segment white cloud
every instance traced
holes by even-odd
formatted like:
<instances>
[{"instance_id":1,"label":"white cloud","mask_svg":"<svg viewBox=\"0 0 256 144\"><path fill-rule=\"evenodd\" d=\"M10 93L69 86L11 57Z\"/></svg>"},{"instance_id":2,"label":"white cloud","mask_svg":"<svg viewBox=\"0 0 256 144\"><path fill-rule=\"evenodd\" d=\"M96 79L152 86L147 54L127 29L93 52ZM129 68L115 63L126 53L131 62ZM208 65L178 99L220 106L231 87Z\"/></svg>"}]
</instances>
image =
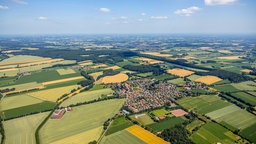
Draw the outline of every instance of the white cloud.
<instances>
[{"instance_id":1,"label":"white cloud","mask_svg":"<svg viewBox=\"0 0 256 144\"><path fill-rule=\"evenodd\" d=\"M110 9L106 8L100 8L99 11L102 12L110 12Z\"/></svg>"},{"instance_id":2,"label":"white cloud","mask_svg":"<svg viewBox=\"0 0 256 144\"><path fill-rule=\"evenodd\" d=\"M121 16L120 19L129 19L127 17L123 16Z\"/></svg>"},{"instance_id":3,"label":"white cloud","mask_svg":"<svg viewBox=\"0 0 256 144\"><path fill-rule=\"evenodd\" d=\"M161 20L168 19L168 17L166 16L151 16L151 19L156 19Z\"/></svg>"},{"instance_id":4,"label":"white cloud","mask_svg":"<svg viewBox=\"0 0 256 144\"><path fill-rule=\"evenodd\" d=\"M48 20L48 17L41 16L36 19L40 20Z\"/></svg>"},{"instance_id":5,"label":"white cloud","mask_svg":"<svg viewBox=\"0 0 256 144\"><path fill-rule=\"evenodd\" d=\"M0 10L6 10L10 8L7 6L0 5Z\"/></svg>"},{"instance_id":6,"label":"white cloud","mask_svg":"<svg viewBox=\"0 0 256 144\"><path fill-rule=\"evenodd\" d=\"M145 20L141 19L138 19L139 22L143 22Z\"/></svg>"},{"instance_id":7,"label":"white cloud","mask_svg":"<svg viewBox=\"0 0 256 144\"><path fill-rule=\"evenodd\" d=\"M145 16L147 14L145 13L141 13L142 16Z\"/></svg>"},{"instance_id":8,"label":"white cloud","mask_svg":"<svg viewBox=\"0 0 256 144\"><path fill-rule=\"evenodd\" d=\"M200 8L195 6L193 6L191 7L185 9L177 10L173 13L180 15L185 16L190 16L196 11L200 10Z\"/></svg>"},{"instance_id":9,"label":"white cloud","mask_svg":"<svg viewBox=\"0 0 256 144\"><path fill-rule=\"evenodd\" d=\"M204 0L205 4L208 5L226 5L231 4L237 1L238 0Z\"/></svg>"},{"instance_id":10,"label":"white cloud","mask_svg":"<svg viewBox=\"0 0 256 144\"><path fill-rule=\"evenodd\" d=\"M25 5L28 4L26 1L20 0L10 0L13 2L17 4Z\"/></svg>"}]
</instances>

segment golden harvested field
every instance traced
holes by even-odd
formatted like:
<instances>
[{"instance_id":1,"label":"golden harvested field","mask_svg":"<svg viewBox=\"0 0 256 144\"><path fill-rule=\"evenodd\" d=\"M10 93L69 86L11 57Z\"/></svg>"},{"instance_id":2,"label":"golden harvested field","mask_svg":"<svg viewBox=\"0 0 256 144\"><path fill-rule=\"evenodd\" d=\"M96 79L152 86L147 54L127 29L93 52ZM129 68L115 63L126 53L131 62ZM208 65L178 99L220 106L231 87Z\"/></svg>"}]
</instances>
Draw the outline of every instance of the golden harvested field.
<instances>
[{"instance_id":1,"label":"golden harvested field","mask_svg":"<svg viewBox=\"0 0 256 144\"><path fill-rule=\"evenodd\" d=\"M195 82L200 82L205 84L210 85L217 82L223 80L221 78L214 76L203 76L195 80Z\"/></svg>"},{"instance_id":2,"label":"golden harvested field","mask_svg":"<svg viewBox=\"0 0 256 144\"><path fill-rule=\"evenodd\" d=\"M223 53L233 53L231 51L227 50L218 50L218 52Z\"/></svg>"},{"instance_id":3,"label":"golden harvested field","mask_svg":"<svg viewBox=\"0 0 256 144\"><path fill-rule=\"evenodd\" d=\"M165 57L169 57L173 55L169 54L162 54L158 52L146 52L142 54L154 55L153 56Z\"/></svg>"},{"instance_id":4,"label":"golden harvested field","mask_svg":"<svg viewBox=\"0 0 256 144\"><path fill-rule=\"evenodd\" d=\"M103 69L106 70L110 69L115 70L121 68L118 66L113 66L109 67Z\"/></svg>"},{"instance_id":5,"label":"golden harvested field","mask_svg":"<svg viewBox=\"0 0 256 144\"><path fill-rule=\"evenodd\" d=\"M101 68L109 66L105 64L99 64L94 66L93 66L90 68L96 69L97 68Z\"/></svg>"},{"instance_id":6,"label":"golden harvested field","mask_svg":"<svg viewBox=\"0 0 256 144\"><path fill-rule=\"evenodd\" d=\"M64 75L76 73L75 72L73 69L57 69L57 71L59 74L60 75Z\"/></svg>"},{"instance_id":7,"label":"golden harvested field","mask_svg":"<svg viewBox=\"0 0 256 144\"><path fill-rule=\"evenodd\" d=\"M155 64L164 63L161 61L152 59L141 57L139 58L134 58L141 61L144 63L149 64Z\"/></svg>"},{"instance_id":8,"label":"golden harvested field","mask_svg":"<svg viewBox=\"0 0 256 144\"><path fill-rule=\"evenodd\" d=\"M46 58L44 59L39 61L33 62L29 62L24 64L20 64L19 67L25 67L37 65L48 64L57 62L64 61L64 59L56 59Z\"/></svg>"},{"instance_id":9,"label":"golden harvested field","mask_svg":"<svg viewBox=\"0 0 256 144\"><path fill-rule=\"evenodd\" d=\"M169 144L169 142L167 142L162 139L158 137L152 133L148 131L137 125L133 125L135 126L132 126L126 129L126 131L127 131L140 139L149 144Z\"/></svg>"},{"instance_id":10,"label":"golden harvested field","mask_svg":"<svg viewBox=\"0 0 256 144\"><path fill-rule=\"evenodd\" d=\"M79 62L77 63L81 66L93 65L92 64L94 63L90 60L88 60Z\"/></svg>"},{"instance_id":11,"label":"golden harvested field","mask_svg":"<svg viewBox=\"0 0 256 144\"><path fill-rule=\"evenodd\" d=\"M192 71L187 70L178 68L173 68L175 69L167 70L167 73L181 77L182 77L188 76L194 74L194 72Z\"/></svg>"},{"instance_id":12,"label":"golden harvested field","mask_svg":"<svg viewBox=\"0 0 256 144\"><path fill-rule=\"evenodd\" d=\"M96 80L98 76L99 76L103 74L102 70L101 72L97 72L89 74L91 76L95 79L93 80Z\"/></svg>"},{"instance_id":13,"label":"golden harvested field","mask_svg":"<svg viewBox=\"0 0 256 144\"><path fill-rule=\"evenodd\" d=\"M240 59L241 56L227 56L225 57L218 57L218 59L227 60L236 60Z\"/></svg>"},{"instance_id":14,"label":"golden harvested field","mask_svg":"<svg viewBox=\"0 0 256 144\"><path fill-rule=\"evenodd\" d=\"M94 140L100 139L99 138L102 132L103 128L101 125L100 127L99 127L86 131L83 132L75 135L73 135L69 137L64 138L60 140L50 143L52 144L86 144Z\"/></svg>"},{"instance_id":15,"label":"golden harvested field","mask_svg":"<svg viewBox=\"0 0 256 144\"><path fill-rule=\"evenodd\" d=\"M244 69L239 71L244 72L249 73L253 71L248 69Z\"/></svg>"},{"instance_id":16,"label":"golden harvested field","mask_svg":"<svg viewBox=\"0 0 256 144\"><path fill-rule=\"evenodd\" d=\"M79 87L78 85L71 85L73 86L68 86L64 87L56 88L51 89L43 90L36 92L32 92L27 95L40 99L48 101L56 102L55 101L64 94L69 93L70 91Z\"/></svg>"},{"instance_id":17,"label":"golden harvested field","mask_svg":"<svg viewBox=\"0 0 256 144\"><path fill-rule=\"evenodd\" d=\"M22 64L27 63L36 62L44 60L49 60L52 58L46 58L35 56L21 55L17 55L19 56L14 56L7 59L4 59L4 60L0 62L0 66L11 65L18 64Z\"/></svg>"},{"instance_id":18,"label":"golden harvested field","mask_svg":"<svg viewBox=\"0 0 256 144\"><path fill-rule=\"evenodd\" d=\"M74 80L83 79L85 78L82 76L76 76L78 77L73 77L64 79L51 81L41 83L44 85L47 85L59 83L70 81Z\"/></svg>"},{"instance_id":19,"label":"golden harvested field","mask_svg":"<svg viewBox=\"0 0 256 144\"><path fill-rule=\"evenodd\" d=\"M102 83L106 84L111 83L116 83L123 82L127 80L129 79L127 78L129 78L127 74L121 73L118 74L113 76L106 76L102 78Z\"/></svg>"},{"instance_id":20,"label":"golden harvested field","mask_svg":"<svg viewBox=\"0 0 256 144\"><path fill-rule=\"evenodd\" d=\"M10 69L6 69L0 70L0 72L7 72L11 71L18 70L17 68L8 68Z\"/></svg>"}]
</instances>

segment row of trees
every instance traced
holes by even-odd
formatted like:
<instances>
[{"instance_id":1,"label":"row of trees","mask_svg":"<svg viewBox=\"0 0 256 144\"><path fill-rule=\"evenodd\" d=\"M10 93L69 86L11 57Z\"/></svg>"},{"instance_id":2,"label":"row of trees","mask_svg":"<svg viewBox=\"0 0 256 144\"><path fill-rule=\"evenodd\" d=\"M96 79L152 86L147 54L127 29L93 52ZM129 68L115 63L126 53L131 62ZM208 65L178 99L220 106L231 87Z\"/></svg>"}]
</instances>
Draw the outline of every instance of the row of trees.
<instances>
[{"instance_id":1,"label":"row of trees","mask_svg":"<svg viewBox=\"0 0 256 144\"><path fill-rule=\"evenodd\" d=\"M164 70L159 67L161 66L157 65L155 66L147 65L126 65L122 67L125 69L129 69L127 70L135 71L141 73L153 72L154 75L160 75L164 73Z\"/></svg>"}]
</instances>

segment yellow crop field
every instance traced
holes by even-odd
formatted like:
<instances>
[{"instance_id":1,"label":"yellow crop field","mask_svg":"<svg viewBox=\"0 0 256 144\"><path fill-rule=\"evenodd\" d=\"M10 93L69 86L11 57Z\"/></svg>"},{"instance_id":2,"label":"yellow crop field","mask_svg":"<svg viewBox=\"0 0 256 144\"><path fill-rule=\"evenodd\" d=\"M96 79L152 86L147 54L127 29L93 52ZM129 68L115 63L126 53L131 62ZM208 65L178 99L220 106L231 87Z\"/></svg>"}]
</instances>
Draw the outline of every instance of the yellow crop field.
<instances>
[{"instance_id":1,"label":"yellow crop field","mask_svg":"<svg viewBox=\"0 0 256 144\"><path fill-rule=\"evenodd\" d=\"M146 52L142 54L154 55L153 56L165 57L169 57L173 55L169 54L162 54L158 52Z\"/></svg>"},{"instance_id":2,"label":"yellow crop field","mask_svg":"<svg viewBox=\"0 0 256 144\"><path fill-rule=\"evenodd\" d=\"M91 76L95 79L93 80L96 80L98 76L99 76L103 74L102 70L101 72L97 72L89 74Z\"/></svg>"},{"instance_id":3,"label":"yellow crop field","mask_svg":"<svg viewBox=\"0 0 256 144\"><path fill-rule=\"evenodd\" d=\"M57 69L57 71L59 74L60 75L64 75L76 73L75 72L73 69Z\"/></svg>"},{"instance_id":4,"label":"yellow crop field","mask_svg":"<svg viewBox=\"0 0 256 144\"><path fill-rule=\"evenodd\" d=\"M42 90L37 92L32 92L27 95L40 99L48 101L50 101L54 102L60 97L64 94L68 93L72 90L78 88L78 85L71 85L73 86L69 86L56 88L46 90Z\"/></svg>"},{"instance_id":5,"label":"yellow crop field","mask_svg":"<svg viewBox=\"0 0 256 144\"><path fill-rule=\"evenodd\" d=\"M32 62L36 62L44 60L48 60L52 58L46 58L35 56L21 55L17 55L19 56L14 56L7 59L4 59L4 60L0 62L0 66L20 64L28 63Z\"/></svg>"},{"instance_id":6,"label":"yellow crop field","mask_svg":"<svg viewBox=\"0 0 256 144\"><path fill-rule=\"evenodd\" d=\"M244 69L239 71L244 72L249 73L253 71L248 69Z\"/></svg>"},{"instance_id":7,"label":"yellow crop field","mask_svg":"<svg viewBox=\"0 0 256 144\"><path fill-rule=\"evenodd\" d=\"M121 68L118 66L113 66L109 67L103 69L106 70L110 69L115 70Z\"/></svg>"},{"instance_id":8,"label":"yellow crop field","mask_svg":"<svg viewBox=\"0 0 256 144\"><path fill-rule=\"evenodd\" d=\"M170 144L169 142L165 141L162 139L158 137L152 133L148 131L137 125L133 125L135 126L132 126L126 129L126 131L127 131L137 137L142 140L148 144Z\"/></svg>"},{"instance_id":9,"label":"yellow crop field","mask_svg":"<svg viewBox=\"0 0 256 144\"><path fill-rule=\"evenodd\" d=\"M164 63L161 61L152 59L141 57L139 58L135 58L138 60L142 61L144 63L151 64L155 64Z\"/></svg>"},{"instance_id":10,"label":"yellow crop field","mask_svg":"<svg viewBox=\"0 0 256 144\"><path fill-rule=\"evenodd\" d=\"M203 76L195 80L195 82L200 82L205 84L210 85L217 82L223 80L221 78L214 76Z\"/></svg>"},{"instance_id":11,"label":"yellow crop field","mask_svg":"<svg viewBox=\"0 0 256 144\"><path fill-rule=\"evenodd\" d=\"M173 68L175 69L167 70L167 73L181 77L182 77L188 76L194 74L194 72L192 71L187 70L178 68Z\"/></svg>"},{"instance_id":12,"label":"yellow crop field","mask_svg":"<svg viewBox=\"0 0 256 144\"><path fill-rule=\"evenodd\" d=\"M94 63L90 60L88 60L79 62L77 63L81 66L93 65L92 64Z\"/></svg>"},{"instance_id":13,"label":"yellow crop field","mask_svg":"<svg viewBox=\"0 0 256 144\"><path fill-rule=\"evenodd\" d=\"M233 53L231 51L227 50L218 50L218 52L223 53Z\"/></svg>"},{"instance_id":14,"label":"yellow crop field","mask_svg":"<svg viewBox=\"0 0 256 144\"><path fill-rule=\"evenodd\" d=\"M96 69L97 68L101 68L109 66L105 64L99 64L94 66L93 66L90 68Z\"/></svg>"},{"instance_id":15,"label":"yellow crop field","mask_svg":"<svg viewBox=\"0 0 256 144\"><path fill-rule=\"evenodd\" d=\"M218 59L227 60L236 60L240 59L241 56L226 56L224 57L218 57Z\"/></svg>"},{"instance_id":16,"label":"yellow crop field","mask_svg":"<svg viewBox=\"0 0 256 144\"><path fill-rule=\"evenodd\" d=\"M52 144L86 144L94 140L100 139L99 138L102 132L103 128L101 125L100 127L99 127L86 131L83 132L75 135L73 135L69 137L64 138L60 140L50 143Z\"/></svg>"},{"instance_id":17,"label":"yellow crop field","mask_svg":"<svg viewBox=\"0 0 256 144\"><path fill-rule=\"evenodd\" d=\"M102 78L102 83L106 84L111 83L116 83L123 82L127 80L129 79L127 78L129 78L127 74L121 73L111 76L106 76Z\"/></svg>"},{"instance_id":18,"label":"yellow crop field","mask_svg":"<svg viewBox=\"0 0 256 144\"><path fill-rule=\"evenodd\" d=\"M64 79L56 80L45 82L41 83L44 85L47 85L59 83L70 81L74 80L83 79L85 78L82 76L76 76L78 77L73 77Z\"/></svg>"},{"instance_id":19,"label":"yellow crop field","mask_svg":"<svg viewBox=\"0 0 256 144\"><path fill-rule=\"evenodd\" d=\"M8 68L10 69L6 69L0 70L0 72L6 72L10 71L19 70L16 68Z\"/></svg>"}]
</instances>

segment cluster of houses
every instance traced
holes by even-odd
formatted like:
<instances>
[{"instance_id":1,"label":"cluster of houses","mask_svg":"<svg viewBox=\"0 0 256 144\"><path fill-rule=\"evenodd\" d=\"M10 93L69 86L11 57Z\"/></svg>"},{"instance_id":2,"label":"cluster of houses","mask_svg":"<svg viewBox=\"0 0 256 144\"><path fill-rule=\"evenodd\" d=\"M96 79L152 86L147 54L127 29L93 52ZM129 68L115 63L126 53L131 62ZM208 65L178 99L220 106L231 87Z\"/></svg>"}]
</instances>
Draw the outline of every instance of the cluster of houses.
<instances>
[{"instance_id":1,"label":"cluster of houses","mask_svg":"<svg viewBox=\"0 0 256 144\"><path fill-rule=\"evenodd\" d=\"M66 113L64 112L69 112L73 109L70 107L65 107L67 108L57 109L55 110L51 116L52 119L58 119L62 118L62 116Z\"/></svg>"},{"instance_id":2,"label":"cluster of houses","mask_svg":"<svg viewBox=\"0 0 256 144\"><path fill-rule=\"evenodd\" d=\"M172 104L172 102L175 98L183 96L183 93L182 93L177 90L176 91L176 86L171 84L155 80L156 79L141 79L143 80L138 80L128 81L124 83L118 84L118 88L116 92L120 97L126 97L127 99L124 105L125 106L134 113L149 109L152 109L164 106L167 103Z\"/></svg>"}]
</instances>

